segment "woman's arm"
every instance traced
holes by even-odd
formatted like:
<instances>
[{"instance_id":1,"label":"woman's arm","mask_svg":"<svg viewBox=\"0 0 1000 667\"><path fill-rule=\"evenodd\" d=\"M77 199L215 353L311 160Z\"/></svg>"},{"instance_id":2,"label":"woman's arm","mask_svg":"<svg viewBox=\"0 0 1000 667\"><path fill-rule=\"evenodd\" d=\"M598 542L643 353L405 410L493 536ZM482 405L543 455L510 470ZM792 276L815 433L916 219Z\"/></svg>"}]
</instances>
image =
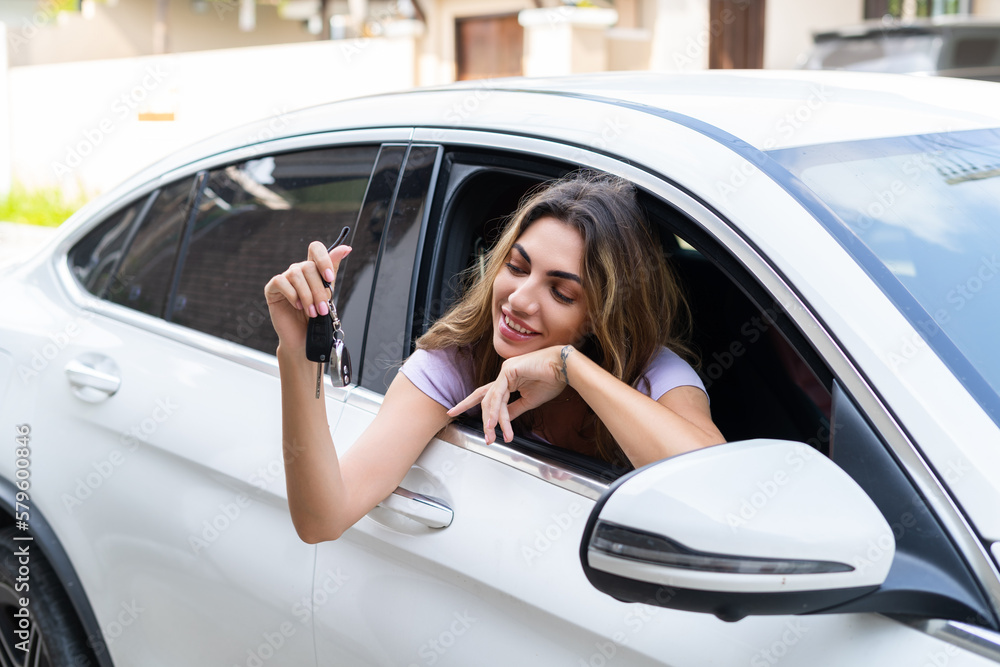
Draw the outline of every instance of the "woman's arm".
<instances>
[{"instance_id":1,"label":"woman's arm","mask_svg":"<svg viewBox=\"0 0 1000 667\"><path fill-rule=\"evenodd\" d=\"M499 424L507 442L513 438L510 422L525 412L555 397L569 384L589 405L636 467L677 454L726 441L712 421L707 398L699 388L683 386L670 390L656 401L619 380L571 346L554 346L509 359L504 364L497 380L478 389L447 413L453 417L476 404L482 403L485 436L492 443L494 427ZM521 398L508 405L507 401L514 390L520 392Z\"/></svg>"},{"instance_id":2,"label":"woman's arm","mask_svg":"<svg viewBox=\"0 0 1000 667\"><path fill-rule=\"evenodd\" d=\"M636 468L663 458L726 441L712 420L707 396L700 388L689 386L682 386L669 390L656 401L619 380L583 354L570 347L566 360L566 373L570 384L595 412Z\"/></svg>"},{"instance_id":3,"label":"woman's arm","mask_svg":"<svg viewBox=\"0 0 1000 667\"><path fill-rule=\"evenodd\" d=\"M305 333L310 313L324 314L327 291L320 278L321 271L332 285L339 262L351 251L343 245L328 253L321 243L310 244L308 261L296 264L270 280L265 290L272 321L279 336L278 357L282 397L282 441L288 499L293 523L300 538L309 543L335 539L393 491L429 441L449 420L445 408L419 390L403 374L398 374L388 390L378 414L347 453L342 461L338 460L327 421L324 396L315 399L316 364L305 358Z\"/></svg>"}]
</instances>

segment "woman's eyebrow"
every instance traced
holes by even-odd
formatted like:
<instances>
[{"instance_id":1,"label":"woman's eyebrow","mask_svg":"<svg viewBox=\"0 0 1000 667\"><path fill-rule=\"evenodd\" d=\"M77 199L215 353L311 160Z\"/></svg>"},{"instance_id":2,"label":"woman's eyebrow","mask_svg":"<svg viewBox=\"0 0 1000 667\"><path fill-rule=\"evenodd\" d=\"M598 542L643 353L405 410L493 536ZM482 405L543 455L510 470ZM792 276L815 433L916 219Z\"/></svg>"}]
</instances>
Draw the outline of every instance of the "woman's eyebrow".
<instances>
[{"instance_id":1,"label":"woman's eyebrow","mask_svg":"<svg viewBox=\"0 0 1000 667\"><path fill-rule=\"evenodd\" d=\"M580 277L574 273L556 270L548 271L546 275L569 280L576 282L582 285L582 281ZM530 266L531 260L529 255L519 243L516 243L512 246L521 254L523 258Z\"/></svg>"}]
</instances>

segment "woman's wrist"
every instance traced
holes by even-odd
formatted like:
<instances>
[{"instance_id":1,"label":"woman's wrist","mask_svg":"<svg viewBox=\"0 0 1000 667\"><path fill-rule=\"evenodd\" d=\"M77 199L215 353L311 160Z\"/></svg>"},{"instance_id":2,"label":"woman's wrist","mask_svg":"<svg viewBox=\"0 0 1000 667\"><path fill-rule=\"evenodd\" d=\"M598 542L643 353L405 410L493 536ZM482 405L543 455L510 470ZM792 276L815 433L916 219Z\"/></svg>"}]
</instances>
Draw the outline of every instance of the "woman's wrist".
<instances>
[{"instance_id":1,"label":"woman's wrist","mask_svg":"<svg viewBox=\"0 0 1000 667\"><path fill-rule=\"evenodd\" d=\"M570 344L566 344L560 350L559 355L560 359L559 366L559 371L564 382L568 387L570 383L569 372L567 366L569 357L576 352L575 348Z\"/></svg>"}]
</instances>

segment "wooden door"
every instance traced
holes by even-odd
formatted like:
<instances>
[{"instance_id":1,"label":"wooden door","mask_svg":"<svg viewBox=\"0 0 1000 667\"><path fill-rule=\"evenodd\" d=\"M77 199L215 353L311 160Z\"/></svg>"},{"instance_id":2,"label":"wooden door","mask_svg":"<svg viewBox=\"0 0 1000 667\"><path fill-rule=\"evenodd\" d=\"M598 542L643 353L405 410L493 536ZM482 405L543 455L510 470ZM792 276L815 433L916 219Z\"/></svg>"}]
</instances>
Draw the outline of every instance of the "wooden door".
<instances>
[{"instance_id":1,"label":"wooden door","mask_svg":"<svg viewBox=\"0 0 1000 667\"><path fill-rule=\"evenodd\" d=\"M518 22L517 13L511 14L470 17L456 19L456 54L457 80L463 80L522 75L523 35L523 28Z\"/></svg>"},{"instance_id":2,"label":"wooden door","mask_svg":"<svg viewBox=\"0 0 1000 667\"><path fill-rule=\"evenodd\" d=\"M765 16L765 0L710 0L710 31L709 68L714 69L754 69L763 67L764 26Z\"/></svg>"}]
</instances>

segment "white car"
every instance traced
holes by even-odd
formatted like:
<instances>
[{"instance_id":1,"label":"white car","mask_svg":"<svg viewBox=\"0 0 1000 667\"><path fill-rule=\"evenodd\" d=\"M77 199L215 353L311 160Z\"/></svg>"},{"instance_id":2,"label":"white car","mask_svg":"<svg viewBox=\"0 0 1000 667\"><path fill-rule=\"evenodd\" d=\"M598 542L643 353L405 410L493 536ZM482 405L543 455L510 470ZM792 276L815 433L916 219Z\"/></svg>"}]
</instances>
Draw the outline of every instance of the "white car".
<instances>
[{"instance_id":1,"label":"white car","mask_svg":"<svg viewBox=\"0 0 1000 667\"><path fill-rule=\"evenodd\" d=\"M832 72L713 72L695 75L617 74L546 80L504 80L345 101L287 115L278 134L266 121L186 149L76 213L41 254L0 275L0 424L8 452L0 457L2 664L134 666L407 665L783 665L989 665L1000 661L1000 257L1000 87L980 82ZM532 185L582 166L630 178L688 294L714 419L730 442L627 472L538 441L485 445L480 427L452 423L430 443L397 491L338 540L309 546L298 539L289 519L282 460L276 340L262 297L263 284L318 239L328 243L348 224L354 249L338 280L336 299L355 363L352 385L325 388L330 430L342 454L370 421L413 341L455 297L458 273L477 262L497 225Z\"/></svg>"}]
</instances>

